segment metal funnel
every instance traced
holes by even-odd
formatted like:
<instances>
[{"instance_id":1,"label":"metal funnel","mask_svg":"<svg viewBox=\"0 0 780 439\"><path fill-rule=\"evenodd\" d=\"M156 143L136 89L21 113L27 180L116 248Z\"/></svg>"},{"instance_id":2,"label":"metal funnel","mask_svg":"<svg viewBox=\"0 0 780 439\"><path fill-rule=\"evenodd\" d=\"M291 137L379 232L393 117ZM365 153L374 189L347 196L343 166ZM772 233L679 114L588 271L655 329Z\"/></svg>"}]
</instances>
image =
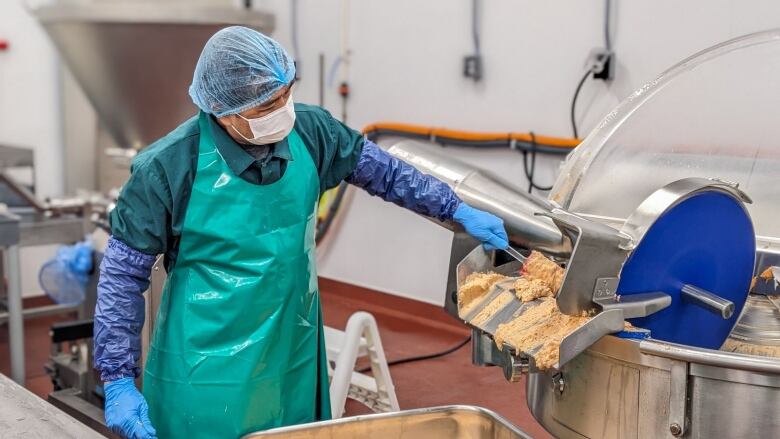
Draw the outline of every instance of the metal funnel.
<instances>
[{"instance_id":1,"label":"metal funnel","mask_svg":"<svg viewBox=\"0 0 780 439\"><path fill-rule=\"evenodd\" d=\"M196 109L188 95L188 90L195 64L204 44L213 33L227 25L238 24L254 28L265 33L270 33L275 25L273 15L255 11L238 9L227 5L222 7L198 5L183 0L148 2L122 0L120 1L84 3L60 2L31 9L31 13L40 21L97 112L101 121L121 147L140 149L166 134L180 123L195 113Z\"/></svg>"}]
</instances>

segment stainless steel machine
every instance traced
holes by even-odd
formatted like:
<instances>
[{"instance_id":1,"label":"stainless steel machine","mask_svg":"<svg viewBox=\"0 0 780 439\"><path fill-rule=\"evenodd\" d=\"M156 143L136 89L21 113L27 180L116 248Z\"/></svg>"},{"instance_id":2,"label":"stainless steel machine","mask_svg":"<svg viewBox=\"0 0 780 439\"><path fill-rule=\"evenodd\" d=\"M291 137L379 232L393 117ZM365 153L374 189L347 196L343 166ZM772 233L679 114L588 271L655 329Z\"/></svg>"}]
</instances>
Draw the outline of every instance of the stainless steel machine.
<instances>
[{"instance_id":1,"label":"stainless steel machine","mask_svg":"<svg viewBox=\"0 0 780 439\"><path fill-rule=\"evenodd\" d=\"M78 304L53 304L22 308L20 252L22 248L53 244L71 244L81 241L98 227L105 227L107 213L114 200L101 194L83 193L74 197L41 200L34 193L34 159L32 151L24 148L0 146L0 248L5 259L0 267L8 283L0 284L0 324L9 323L9 355L11 362L11 378L21 385L25 382L25 347L24 320L52 314L71 314L75 320L54 324L51 329L52 348L49 362L44 366L55 390L50 396L49 400L67 410L71 405L83 411L101 412L97 405L101 396L96 393L98 379L92 368L92 317L94 313L99 265L103 254L98 251L92 252L92 269L88 274L84 300ZM46 430L39 417L27 416L32 420L11 426L12 431L18 428L19 434ZM30 414L40 411L41 404L28 404L28 396L11 386L6 386L10 397L19 399ZM51 407L42 411L44 419L64 417L64 413ZM13 424L15 420L9 415L5 420ZM98 428L99 424L93 423L92 428Z\"/></svg>"},{"instance_id":2,"label":"stainless steel machine","mask_svg":"<svg viewBox=\"0 0 780 439\"><path fill-rule=\"evenodd\" d=\"M45 3L26 0L31 10L53 42L67 67L97 114L96 138L86 137L94 146L65 143L66 173L89 174L91 178L80 177L80 181L97 183L96 190L107 191L123 184L129 174L130 163L136 152L162 136L196 113L187 91L198 55L209 37L221 28L230 25L245 25L270 34L274 27L274 16L245 6L233 0L55 0ZM94 154L94 158L87 161L67 157L83 157L87 154ZM72 102L66 101L64 111L73 111L67 105Z\"/></svg>"},{"instance_id":3,"label":"stainless steel machine","mask_svg":"<svg viewBox=\"0 0 780 439\"><path fill-rule=\"evenodd\" d=\"M511 301L486 324L474 326L473 357L475 365L501 365L508 380L527 372L527 404L538 421L555 436L563 438L691 438L780 437L780 358L717 351L739 319L733 338L749 333L752 344L776 345L780 309L769 308L776 297L748 295L751 277L777 265L780 224L776 220L780 151L774 132L780 129L772 115L780 97L780 30L741 37L701 52L675 66L634 93L605 118L567 160L548 200L535 199L510 183L436 153L429 145L399 143L389 152L448 182L465 201L503 217L514 245L542 251L567 266L557 303L563 313L596 312L591 322L562 340L559 363L551 370L535 370L532 353L499 349L492 340L494 327L526 311L525 306ZM519 266L501 255L474 250L475 243L455 233L446 309L458 317L454 294L459 280L470 271L491 269L510 273ZM626 339L602 334L619 331L623 317L652 331L650 339Z\"/></svg>"},{"instance_id":4,"label":"stainless steel machine","mask_svg":"<svg viewBox=\"0 0 780 439\"><path fill-rule=\"evenodd\" d=\"M274 29L274 17L270 14L234 6L234 2L223 0L164 0L160 1L138 0L98 0L84 1L61 0L32 9L33 13L43 26L97 112L101 122L109 131L120 147L137 150L148 145L194 114L196 109L188 95L188 88L197 59L205 43L214 32L228 25L245 25L270 34Z\"/></svg>"},{"instance_id":5,"label":"stainless steel machine","mask_svg":"<svg viewBox=\"0 0 780 439\"><path fill-rule=\"evenodd\" d=\"M53 304L23 309L22 304L20 253L21 248L53 244L71 244L83 240L85 236L95 229L95 224L102 222L111 200L98 194L83 194L75 197L41 200L34 193L34 159L32 151L27 148L0 146L0 248L3 258L0 270L8 282L0 284L0 324L7 323L9 330L9 357L11 361L11 377L18 383L25 383L24 332L24 319L53 314L74 313L81 319L91 319L95 302L94 285L88 289L86 300L78 305Z\"/></svg>"}]
</instances>

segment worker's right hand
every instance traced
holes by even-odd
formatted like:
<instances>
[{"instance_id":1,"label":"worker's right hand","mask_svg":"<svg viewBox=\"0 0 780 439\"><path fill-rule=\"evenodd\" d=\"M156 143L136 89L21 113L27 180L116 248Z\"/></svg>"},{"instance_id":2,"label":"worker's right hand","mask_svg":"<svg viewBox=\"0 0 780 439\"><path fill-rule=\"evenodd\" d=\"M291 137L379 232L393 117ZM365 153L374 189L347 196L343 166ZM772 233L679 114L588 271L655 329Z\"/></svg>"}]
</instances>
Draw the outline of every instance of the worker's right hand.
<instances>
[{"instance_id":1,"label":"worker's right hand","mask_svg":"<svg viewBox=\"0 0 780 439\"><path fill-rule=\"evenodd\" d=\"M115 433L124 438L133 439L156 439L156 432L152 425L148 415L148 405L142 394L136 389L133 378L122 378L115 381L108 382L104 384L105 396L105 418L107 426Z\"/></svg>"},{"instance_id":2,"label":"worker's right hand","mask_svg":"<svg viewBox=\"0 0 780 439\"><path fill-rule=\"evenodd\" d=\"M473 208L462 201L454 213L453 219L462 225L467 233L482 242L484 249L488 251L498 249L502 250L508 248L508 237L504 227L503 220L490 213Z\"/></svg>"}]
</instances>

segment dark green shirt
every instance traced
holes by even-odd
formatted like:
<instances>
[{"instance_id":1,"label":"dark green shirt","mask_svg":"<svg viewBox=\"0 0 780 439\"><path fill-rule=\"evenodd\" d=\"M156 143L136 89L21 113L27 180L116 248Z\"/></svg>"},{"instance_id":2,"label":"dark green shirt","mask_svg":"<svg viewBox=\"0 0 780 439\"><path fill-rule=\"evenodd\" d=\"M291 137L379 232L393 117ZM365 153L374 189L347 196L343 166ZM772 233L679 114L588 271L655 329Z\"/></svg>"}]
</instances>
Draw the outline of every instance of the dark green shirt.
<instances>
[{"instance_id":1,"label":"dark green shirt","mask_svg":"<svg viewBox=\"0 0 780 439\"><path fill-rule=\"evenodd\" d=\"M167 268L175 261L184 218L196 171L200 132L197 115L161 139L141 151L132 162L130 179L123 187L115 208L110 215L112 235L132 248L148 254L165 254ZM351 174L357 165L364 141L362 134L346 126L334 118L324 109L314 106L295 104L296 118L295 129L302 139L318 171L321 192L334 187ZM288 160L293 160L286 139L270 146L267 152L257 159L231 138L213 117L209 117L212 134L218 150L232 171L245 180L255 184L270 184L279 180L285 172Z\"/></svg>"}]
</instances>

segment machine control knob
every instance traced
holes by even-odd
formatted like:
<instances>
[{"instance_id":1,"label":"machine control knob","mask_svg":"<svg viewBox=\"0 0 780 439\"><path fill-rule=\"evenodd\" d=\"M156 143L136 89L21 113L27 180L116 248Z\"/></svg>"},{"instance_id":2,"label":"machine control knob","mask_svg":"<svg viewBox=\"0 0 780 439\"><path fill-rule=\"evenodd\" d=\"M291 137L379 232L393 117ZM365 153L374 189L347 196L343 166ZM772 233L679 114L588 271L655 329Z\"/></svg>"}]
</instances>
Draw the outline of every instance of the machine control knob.
<instances>
[{"instance_id":1,"label":"machine control knob","mask_svg":"<svg viewBox=\"0 0 780 439\"><path fill-rule=\"evenodd\" d=\"M528 363L522 359L519 359L513 356L508 356L507 360L503 368L504 375L506 380L510 382L520 382L523 372L527 371L528 367Z\"/></svg>"}]
</instances>

